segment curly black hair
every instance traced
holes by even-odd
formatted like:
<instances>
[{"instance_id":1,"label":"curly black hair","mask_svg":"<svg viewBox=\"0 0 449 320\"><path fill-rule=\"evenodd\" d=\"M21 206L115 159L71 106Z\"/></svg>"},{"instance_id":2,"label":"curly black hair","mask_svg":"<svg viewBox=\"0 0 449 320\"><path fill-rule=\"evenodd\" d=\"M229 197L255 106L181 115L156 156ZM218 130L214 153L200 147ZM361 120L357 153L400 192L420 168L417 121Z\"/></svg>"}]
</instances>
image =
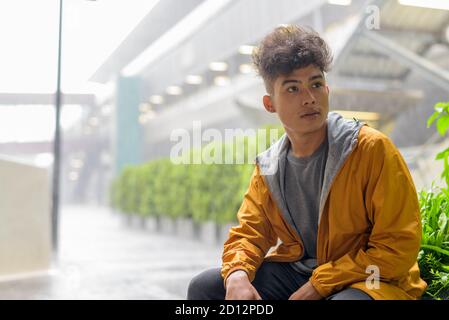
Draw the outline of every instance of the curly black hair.
<instances>
[{"instance_id":1,"label":"curly black hair","mask_svg":"<svg viewBox=\"0 0 449 320\"><path fill-rule=\"evenodd\" d=\"M286 75L291 74L294 70L312 65L316 66L323 72L327 72L332 62L332 54L330 49L324 40L313 29L292 25L278 27L264 38L258 47L253 51L252 58L254 64L259 74L263 79L268 93L273 93L273 84L276 78L282 75Z\"/></svg>"}]
</instances>

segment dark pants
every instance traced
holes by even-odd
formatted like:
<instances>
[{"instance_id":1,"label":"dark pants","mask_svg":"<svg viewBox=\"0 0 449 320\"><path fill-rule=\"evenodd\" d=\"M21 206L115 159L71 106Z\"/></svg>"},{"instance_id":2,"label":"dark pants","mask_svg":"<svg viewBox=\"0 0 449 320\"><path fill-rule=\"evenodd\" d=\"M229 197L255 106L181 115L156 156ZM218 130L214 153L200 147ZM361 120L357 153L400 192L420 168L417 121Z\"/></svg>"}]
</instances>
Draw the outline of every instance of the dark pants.
<instances>
[{"instance_id":1,"label":"dark pants","mask_svg":"<svg viewBox=\"0 0 449 320\"><path fill-rule=\"evenodd\" d=\"M289 263L273 262L263 262L257 271L255 278L252 284L264 300L286 300L297 290L308 281L308 277L299 273L292 268ZM189 284L187 295L187 300L224 300L226 292L224 286L220 268L214 268L205 271L194 277ZM332 300L372 300L372 298L361 290L351 288L347 288L328 297L325 299Z\"/></svg>"}]
</instances>

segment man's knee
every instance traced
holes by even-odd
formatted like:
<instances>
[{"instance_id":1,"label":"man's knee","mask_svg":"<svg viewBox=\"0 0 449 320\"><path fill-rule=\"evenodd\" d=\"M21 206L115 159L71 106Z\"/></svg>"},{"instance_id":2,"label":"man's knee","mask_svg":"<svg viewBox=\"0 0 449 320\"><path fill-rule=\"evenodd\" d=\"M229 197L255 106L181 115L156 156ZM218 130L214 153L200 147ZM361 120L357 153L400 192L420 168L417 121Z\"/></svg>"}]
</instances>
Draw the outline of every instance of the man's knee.
<instances>
[{"instance_id":1,"label":"man's knee","mask_svg":"<svg viewBox=\"0 0 449 320\"><path fill-rule=\"evenodd\" d=\"M220 268L213 268L205 271L197 275L190 281L187 292L187 300L219 300L225 298L225 291L222 278L220 272Z\"/></svg>"},{"instance_id":2,"label":"man's knee","mask_svg":"<svg viewBox=\"0 0 449 320\"><path fill-rule=\"evenodd\" d=\"M325 299L330 300L373 300L368 294L361 290L353 288L347 288L330 296Z\"/></svg>"},{"instance_id":3,"label":"man's knee","mask_svg":"<svg viewBox=\"0 0 449 320\"><path fill-rule=\"evenodd\" d=\"M202 298L200 298L203 294L204 287L207 287L207 278L204 276L205 272L203 272L193 277L195 278L192 278L189 284L187 292L187 299L190 300L199 300Z\"/></svg>"}]
</instances>

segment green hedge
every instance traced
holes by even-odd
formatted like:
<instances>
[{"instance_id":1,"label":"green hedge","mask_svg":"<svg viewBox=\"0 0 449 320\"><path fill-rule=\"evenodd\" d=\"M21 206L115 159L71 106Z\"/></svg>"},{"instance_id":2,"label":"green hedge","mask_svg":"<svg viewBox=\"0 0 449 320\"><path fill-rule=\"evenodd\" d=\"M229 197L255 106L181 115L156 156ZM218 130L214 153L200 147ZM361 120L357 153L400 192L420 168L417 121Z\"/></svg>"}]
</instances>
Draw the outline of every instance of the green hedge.
<instances>
[{"instance_id":1,"label":"green hedge","mask_svg":"<svg viewBox=\"0 0 449 320\"><path fill-rule=\"evenodd\" d=\"M254 150L253 155L255 155L260 136L240 136L225 144L211 143L204 147L211 156L220 150L223 156L232 149L232 164L173 164L170 159L155 160L141 165L127 166L111 183L109 195L111 206L124 213L145 216L163 216L172 218L183 217L188 217L198 222L210 220L223 224L236 221L236 214L242 202L244 194L248 187L251 175L254 169L253 159L249 159L248 150ZM266 142L268 139L269 129L279 129L278 137L283 133L283 129L275 126L266 126ZM188 157L192 160L199 150L191 150L181 157ZM243 159L244 164L236 164L238 159ZM259 148L259 152L265 148Z\"/></svg>"}]
</instances>

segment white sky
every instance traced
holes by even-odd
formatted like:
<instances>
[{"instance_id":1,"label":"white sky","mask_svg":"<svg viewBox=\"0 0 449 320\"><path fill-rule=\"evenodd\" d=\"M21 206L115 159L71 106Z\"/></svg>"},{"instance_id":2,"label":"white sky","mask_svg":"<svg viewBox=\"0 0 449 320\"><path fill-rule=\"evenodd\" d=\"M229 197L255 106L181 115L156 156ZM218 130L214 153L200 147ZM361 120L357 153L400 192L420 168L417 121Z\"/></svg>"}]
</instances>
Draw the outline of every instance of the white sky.
<instances>
[{"instance_id":1,"label":"white sky","mask_svg":"<svg viewBox=\"0 0 449 320\"><path fill-rule=\"evenodd\" d=\"M53 93L56 89L59 0L0 0L0 93ZM157 0L99 0L95 1L79 0L64 0L63 23L62 92L93 92L102 86L87 82L88 79L153 7ZM52 135L48 136L49 128L54 128L51 108L36 107L36 112L27 107L7 108L0 105L0 142L19 140L33 140L44 136L51 139ZM29 127L23 125L26 118L34 119ZM74 119L80 116L73 112Z\"/></svg>"},{"instance_id":2,"label":"white sky","mask_svg":"<svg viewBox=\"0 0 449 320\"><path fill-rule=\"evenodd\" d=\"M0 143L11 142L44 141L52 140L54 135L55 125L54 116L55 118L54 106L48 105L19 105L15 106L0 106L1 110L0 115ZM65 105L62 110L61 119L61 126L63 130L68 128L81 118L83 113L82 107L78 105Z\"/></svg>"}]
</instances>

